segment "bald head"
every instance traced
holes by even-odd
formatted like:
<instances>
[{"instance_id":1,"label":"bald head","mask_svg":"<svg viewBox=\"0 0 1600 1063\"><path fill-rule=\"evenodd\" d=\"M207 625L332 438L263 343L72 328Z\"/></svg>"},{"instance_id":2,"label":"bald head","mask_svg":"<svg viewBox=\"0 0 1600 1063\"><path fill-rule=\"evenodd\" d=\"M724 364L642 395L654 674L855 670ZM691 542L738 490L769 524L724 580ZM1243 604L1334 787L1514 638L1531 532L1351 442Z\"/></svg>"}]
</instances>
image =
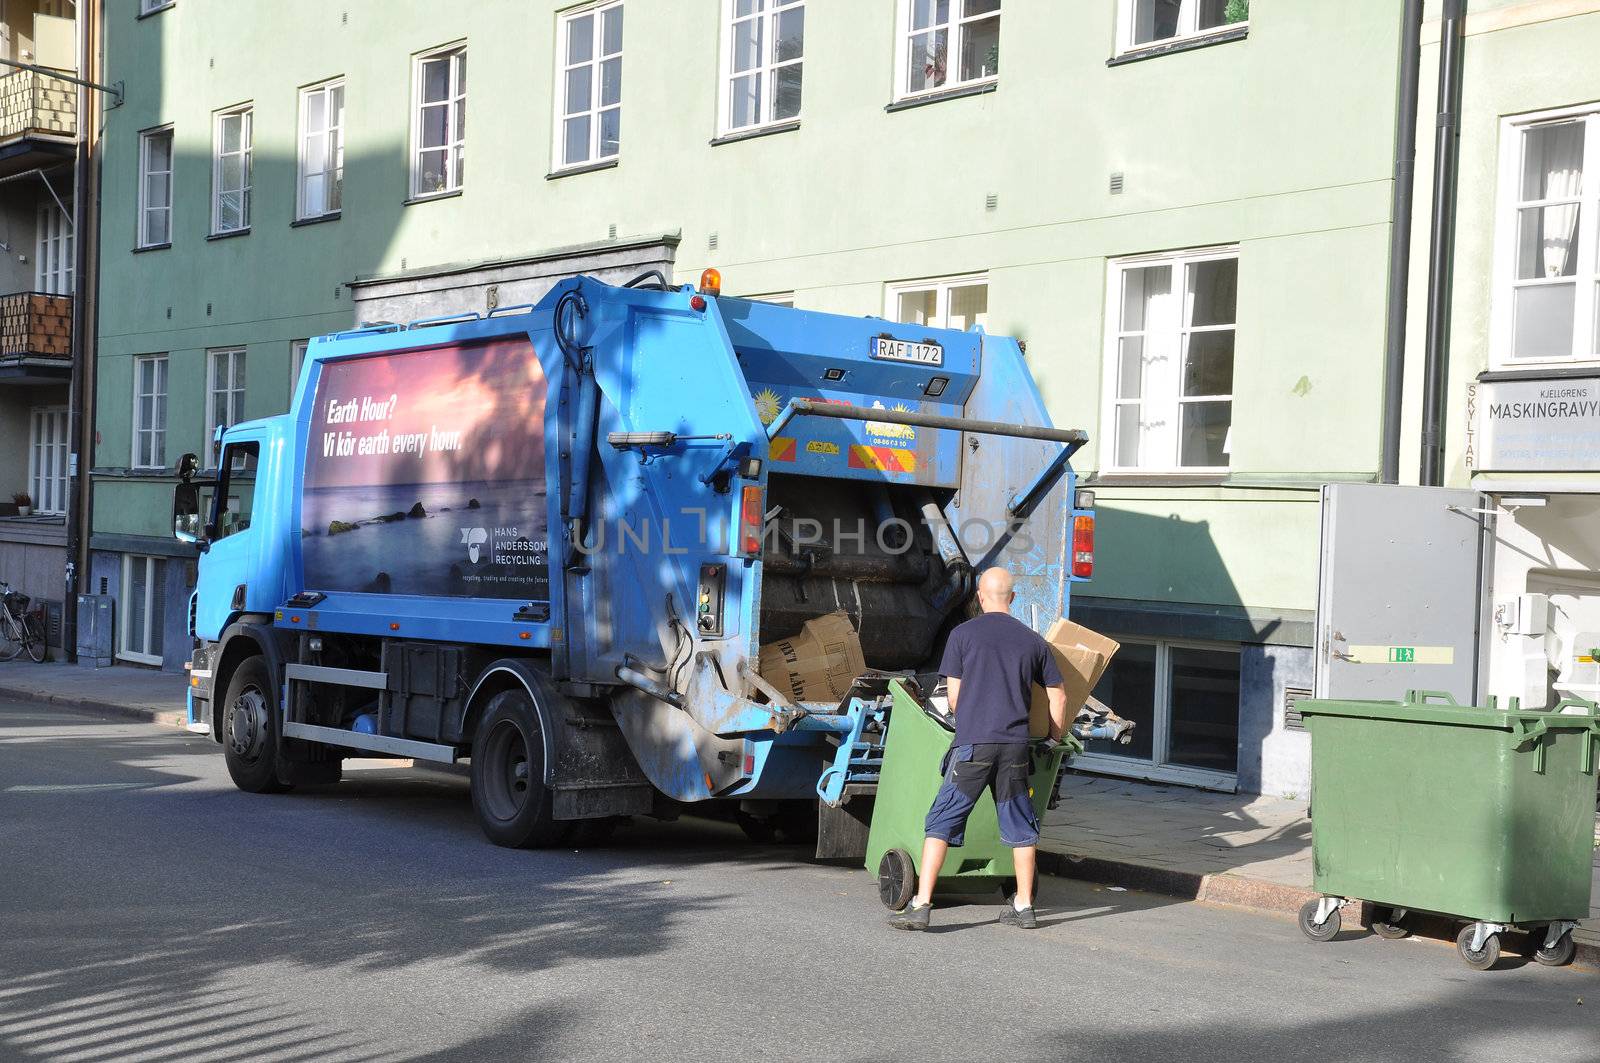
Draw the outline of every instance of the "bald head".
<instances>
[{"instance_id":1,"label":"bald head","mask_svg":"<svg viewBox=\"0 0 1600 1063\"><path fill-rule=\"evenodd\" d=\"M995 566L982 571L979 579L977 595L980 607L984 612L1008 612L1014 597L1014 578L1005 567Z\"/></svg>"}]
</instances>

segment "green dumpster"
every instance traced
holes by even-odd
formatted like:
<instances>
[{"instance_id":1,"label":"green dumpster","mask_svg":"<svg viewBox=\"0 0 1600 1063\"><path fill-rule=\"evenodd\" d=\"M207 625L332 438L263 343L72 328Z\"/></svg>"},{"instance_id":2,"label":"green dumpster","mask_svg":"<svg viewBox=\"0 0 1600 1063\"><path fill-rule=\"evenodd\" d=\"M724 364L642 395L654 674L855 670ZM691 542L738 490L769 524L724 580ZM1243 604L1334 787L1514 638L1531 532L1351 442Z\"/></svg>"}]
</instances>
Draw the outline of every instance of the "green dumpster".
<instances>
[{"instance_id":1,"label":"green dumpster","mask_svg":"<svg viewBox=\"0 0 1600 1063\"><path fill-rule=\"evenodd\" d=\"M865 867L878 870L880 898L892 911L905 907L914 894L921 857L925 818L942 780L940 764L953 739L952 726L926 704L915 686L898 679L889 683L892 699L877 790L869 832ZM1015 871L1010 848L1002 843L992 794L986 790L971 813L962 846L951 848L939 876L936 895L978 895L998 890L1008 893L1014 888ZM1082 745L1070 734L1050 751L1037 745L1030 777L1030 789L1036 812L1043 815L1064 756L1082 751Z\"/></svg>"},{"instance_id":2,"label":"green dumpster","mask_svg":"<svg viewBox=\"0 0 1600 1063\"><path fill-rule=\"evenodd\" d=\"M1600 727L1593 702L1565 702L1552 712L1459 706L1448 695L1412 690L1402 702L1307 700L1297 703L1311 733L1314 888L1325 897L1305 905L1300 927L1314 940L1330 940L1339 929L1338 905L1359 898L1379 909L1373 929L1384 937L1404 937L1403 919L1412 911L1442 914L1469 921L1457 941L1465 961L1485 970L1498 958L1500 933L1513 927L1532 931L1543 943L1536 956L1544 963L1565 963L1572 955L1571 929L1589 913L1596 800L1596 758Z\"/></svg>"}]
</instances>

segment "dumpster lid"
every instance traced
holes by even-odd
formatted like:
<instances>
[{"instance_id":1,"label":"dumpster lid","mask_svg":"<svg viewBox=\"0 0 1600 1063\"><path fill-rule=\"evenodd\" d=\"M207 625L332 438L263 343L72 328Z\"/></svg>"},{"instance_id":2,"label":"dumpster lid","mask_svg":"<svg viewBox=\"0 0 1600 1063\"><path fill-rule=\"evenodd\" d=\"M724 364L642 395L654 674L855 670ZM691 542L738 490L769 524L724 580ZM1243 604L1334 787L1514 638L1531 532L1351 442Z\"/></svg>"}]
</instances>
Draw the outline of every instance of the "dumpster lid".
<instances>
[{"instance_id":1,"label":"dumpster lid","mask_svg":"<svg viewBox=\"0 0 1600 1063\"><path fill-rule=\"evenodd\" d=\"M1597 706L1593 703L1574 699L1563 702L1549 710L1501 709L1493 704L1486 706L1465 706L1457 704L1451 696L1443 692L1408 690L1403 700L1338 700L1302 699L1294 704L1302 716L1340 716L1354 718L1379 719L1508 730L1526 729L1529 724L1544 723L1544 730L1555 729L1588 730L1597 726ZM1583 709L1582 713L1564 714L1560 709Z\"/></svg>"}]
</instances>

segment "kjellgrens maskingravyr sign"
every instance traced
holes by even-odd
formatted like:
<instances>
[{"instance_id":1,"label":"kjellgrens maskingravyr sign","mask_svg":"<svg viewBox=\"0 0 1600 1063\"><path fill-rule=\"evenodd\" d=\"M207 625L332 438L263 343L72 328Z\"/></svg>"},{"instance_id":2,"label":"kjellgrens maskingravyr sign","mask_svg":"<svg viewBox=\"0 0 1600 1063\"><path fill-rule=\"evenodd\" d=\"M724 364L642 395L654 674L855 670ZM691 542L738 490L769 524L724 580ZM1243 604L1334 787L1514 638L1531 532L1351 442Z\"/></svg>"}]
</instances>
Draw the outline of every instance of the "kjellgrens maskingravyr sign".
<instances>
[{"instance_id":1,"label":"kjellgrens maskingravyr sign","mask_svg":"<svg viewBox=\"0 0 1600 1063\"><path fill-rule=\"evenodd\" d=\"M1475 471L1539 471L1562 472L1600 471L1600 378L1483 381L1476 392L1477 436L1473 465Z\"/></svg>"}]
</instances>

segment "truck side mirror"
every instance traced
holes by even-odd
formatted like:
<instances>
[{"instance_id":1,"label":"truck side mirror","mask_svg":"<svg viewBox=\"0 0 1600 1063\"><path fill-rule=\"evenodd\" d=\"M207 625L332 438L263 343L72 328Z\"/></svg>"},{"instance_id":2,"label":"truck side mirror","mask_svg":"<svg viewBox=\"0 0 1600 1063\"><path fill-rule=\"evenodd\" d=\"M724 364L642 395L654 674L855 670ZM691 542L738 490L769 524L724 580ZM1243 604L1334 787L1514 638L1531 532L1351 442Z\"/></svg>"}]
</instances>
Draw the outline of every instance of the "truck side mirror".
<instances>
[{"instance_id":1,"label":"truck side mirror","mask_svg":"<svg viewBox=\"0 0 1600 1063\"><path fill-rule=\"evenodd\" d=\"M182 481L175 485L173 500L173 535L180 541L187 543L201 543L203 529L199 509L199 487L192 482Z\"/></svg>"}]
</instances>

